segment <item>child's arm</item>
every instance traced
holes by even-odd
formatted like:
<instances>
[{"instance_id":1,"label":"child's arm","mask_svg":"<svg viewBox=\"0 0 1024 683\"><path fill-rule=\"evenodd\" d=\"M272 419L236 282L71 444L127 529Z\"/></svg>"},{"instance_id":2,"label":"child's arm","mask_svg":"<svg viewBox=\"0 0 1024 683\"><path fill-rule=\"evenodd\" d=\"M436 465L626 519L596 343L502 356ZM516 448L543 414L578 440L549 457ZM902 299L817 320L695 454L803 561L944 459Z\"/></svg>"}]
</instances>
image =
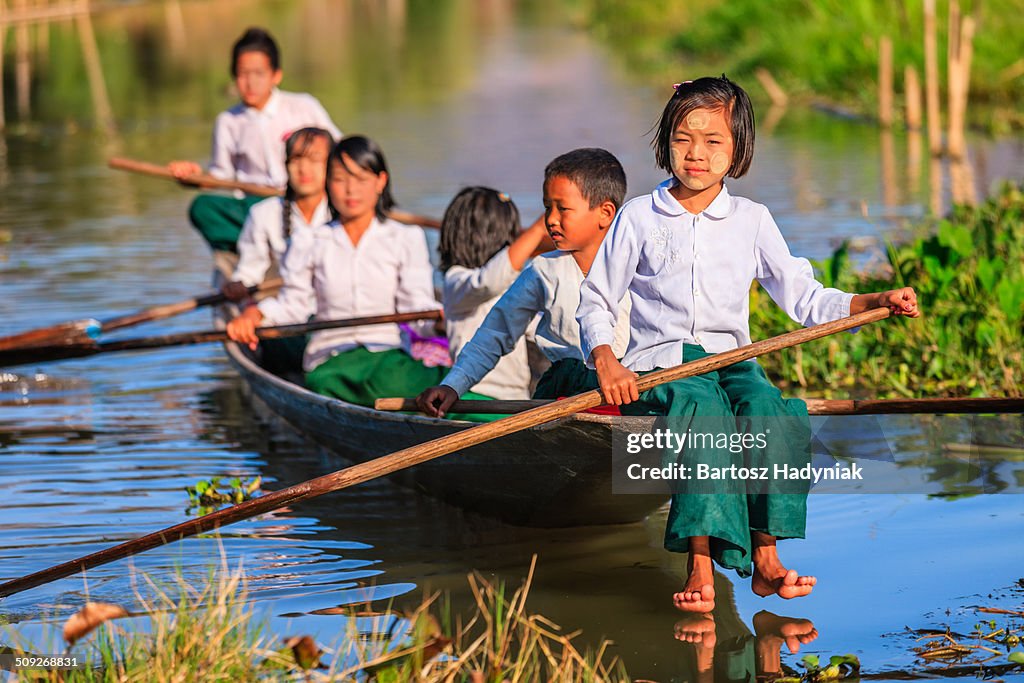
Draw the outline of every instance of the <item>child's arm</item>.
<instances>
[{"instance_id":1,"label":"child's arm","mask_svg":"<svg viewBox=\"0 0 1024 683\"><path fill-rule=\"evenodd\" d=\"M545 222L545 217L542 213L535 222L520 232L514 242L510 245L508 255L513 267L520 272L528 259L540 253L544 253L555 248L548 234Z\"/></svg>"},{"instance_id":2,"label":"child's arm","mask_svg":"<svg viewBox=\"0 0 1024 683\"><path fill-rule=\"evenodd\" d=\"M212 176L226 180L231 180L235 178L235 170L231 153L227 144L229 135L226 129L226 121L223 113L216 118L212 137L210 166L206 171ZM194 161L186 160L178 160L168 163L168 168L175 177L180 179L188 176L202 174L203 170L202 166Z\"/></svg>"},{"instance_id":3,"label":"child's arm","mask_svg":"<svg viewBox=\"0 0 1024 683\"><path fill-rule=\"evenodd\" d=\"M602 244L581 289L581 298L576 317L581 329L581 342L583 354L589 365L596 369L600 386L606 402L617 405L637 400L636 374L623 366L616 358L612 350L619 303L628 290L639 263L640 253L628 215L620 213Z\"/></svg>"},{"instance_id":4,"label":"child's arm","mask_svg":"<svg viewBox=\"0 0 1024 683\"><path fill-rule=\"evenodd\" d=\"M268 237L264 230L260 229L260 224L254 217L252 209L250 209L237 243L239 258L238 262L230 282L225 284L222 290L232 301L240 300L231 297L239 292L245 292L245 288L257 284L262 281L271 264L271 249Z\"/></svg>"},{"instance_id":5,"label":"child's arm","mask_svg":"<svg viewBox=\"0 0 1024 683\"><path fill-rule=\"evenodd\" d=\"M515 280L529 259L544 240L547 234L543 221L539 221L522 231L512 244L498 252L483 266L475 269L453 268L446 273L444 283L444 302L447 311L454 314L463 311L472 311L481 305L502 294Z\"/></svg>"},{"instance_id":6,"label":"child's arm","mask_svg":"<svg viewBox=\"0 0 1024 683\"><path fill-rule=\"evenodd\" d=\"M912 287L903 288L874 293L854 295L850 307L850 314L854 315L869 310L888 306L894 315L905 315L912 318L920 317L920 311L918 307L916 293Z\"/></svg>"},{"instance_id":7,"label":"child's arm","mask_svg":"<svg viewBox=\"0 0 1024 683\"><path fill-rule=\"evenodd\" d=\"M304 323L316 312L317 306L316 296L313 286L313 250L309 249L297 254L293 252L287 253L281 265L281 272L284 284L275 297L264 299L256 305L247 307L243 313L228 324L227 331L229 338L237 342L246 344L254 350L259 342L255 334L255 327L262 325Z\"/></svg>"},{"instance_id":8,"label":"child's arm","mask_svg":"<svg viewBox=\"0 0 1024 683\"><path fill-rule=\"evenodd\" d=\"M421 393L417 400L419 408L428 415L442 418L454 401L482 380L485 375L495 367L500 358L511 351L544 304L544 288L540 278L532 267L526 269L493 307L473 337L462 349L454 365L440 386L430 388Z\"/></svg>"},{"instance_id":9,"label":"child's arm","mask_svg":"<svg viewBox=\"0 0 1024 683\"><path fill-rule=\"evenodd\" d=\"M425 233L420 228L401 228L402 232L398 244L402 251L398 271L398 285L395 295L395 313L423 311L441 309L441 304L435 298L433 280L433 268L430 262ZM409 327L422 337L435 337L435 321L410 322Z\"/></svg>"}]
</instances>

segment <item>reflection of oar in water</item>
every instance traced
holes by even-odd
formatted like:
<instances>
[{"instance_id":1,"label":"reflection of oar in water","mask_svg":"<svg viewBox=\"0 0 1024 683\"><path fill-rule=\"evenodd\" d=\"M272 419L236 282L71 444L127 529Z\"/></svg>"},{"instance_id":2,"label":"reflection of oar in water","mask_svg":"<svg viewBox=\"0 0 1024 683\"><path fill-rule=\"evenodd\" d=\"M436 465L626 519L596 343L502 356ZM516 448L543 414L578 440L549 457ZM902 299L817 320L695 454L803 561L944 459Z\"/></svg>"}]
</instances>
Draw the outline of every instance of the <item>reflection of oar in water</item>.
<instances>
[{"instance_id":1,"label":"reflection of oar in water","mask_svg":"<svg viewBox=\"0 0 1024 683\"><path fill-rule=\"evenodd\" d=\"M105 353L119 351L154 349L203 343L229 341L225 330L208 330L104 342L94 342L15 349L0 353L0 367L37 363L84 357ZM345 319L316 321L300 324L256 328L256 334L261 339L272 339L295 336L319 330L434 319L441 319L441 311L433 310Z\"/></svg>"},{"instance_id":2,"label":"reflection of oar in water","mask_svg":"<svg viewBox=\"0 0 1024 683\"><path fill-rule=\"evenodd\" d=\"M136 160L115 157L108 160L108 165L112 168L176 181L186 185L209 189L240 190L247 194L267 197L283 195L283 189L276 187L217 178L205 173L195 174L179 178L164 166ZM393 219L404 224L436 229L440 227L440 220L392 208L388 215Z\"/></svg>"},{"instance_id":3,"label":"reflection of oar in water","mask_svg":"<svg viewBox=\"0 0 1024 683\"><path fill-rule=\"evenodd\" d=\"M843 415L924 414L995 414L1024 413L1024 398L929 398L923 399L841 400L825 399L805 399L809 414L826 416ZM551 399L529 400L458 400L449 408L448 413L477 414L513 414L552 403ZM382 398L375 401L375 409L385 411L419 412L415 398Z\"/></svg>"},{"instance_id":4,"label":"reflection of oar in water","mask_svg":"<svg viewBox=\"0 0 1024 683\"><path fill-rule=\"evenodd\" d=\"M489 423L469 428L310 480L141 537L23 577L0 584L1 598L135 554L308 499L355 485L494 439L577 413L604 403L601 391L594 390ZM716 370L770 352L782 349L887 318L891 314L887 308L879 308L829 323L799 330L681 365L647 374L637 380L639 390L644 391L664 383Z\"/></svg>"},{"instance_id":5,"label":"reflection of oar in water","mask_svg":"<svg viewBox=\"0 0 1024 683\"><path fill-rule=\"evenodd\" d=\"M0 338L0 353L15 350L89 343L101 334L149 322L168 318L203 307L224 303L227 299L223 293L211 293L168 304L161 305L100 321L93 319L87 319L62 323L48 327L40 328L5 337ZM274 278L248 288L249 294L276 289L282 285L280 278Z\"/></svg>"}]
</instances>

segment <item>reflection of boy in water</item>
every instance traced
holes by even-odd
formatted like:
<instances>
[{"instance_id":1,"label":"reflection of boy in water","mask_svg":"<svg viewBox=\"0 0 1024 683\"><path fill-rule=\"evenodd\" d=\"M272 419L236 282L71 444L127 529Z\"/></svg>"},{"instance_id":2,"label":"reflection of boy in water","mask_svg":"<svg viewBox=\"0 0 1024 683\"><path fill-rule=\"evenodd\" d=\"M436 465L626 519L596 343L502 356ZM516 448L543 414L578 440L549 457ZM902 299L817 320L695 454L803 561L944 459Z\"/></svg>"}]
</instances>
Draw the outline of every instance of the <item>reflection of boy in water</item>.
<instances>
[{"instance_id":1,"label":"reflection of boy in water","mask_svg":"<svg viewBox=\"0 0 1024 683\"><path fill-rule=\"evenodd\" d=\"M811 620L779 616L762 610L753 617L754 635L747 634L718 641L714 617L712 613L695 614L677 622L674 629L675 639L693 644L695 656L695 674L689 678L701 683L711 683L715 681L751 681L782 676L781 647L784 642L792 654L798 652L801 645L806 645L817 638L818 634Z\"/></svg>"}]
</instances>

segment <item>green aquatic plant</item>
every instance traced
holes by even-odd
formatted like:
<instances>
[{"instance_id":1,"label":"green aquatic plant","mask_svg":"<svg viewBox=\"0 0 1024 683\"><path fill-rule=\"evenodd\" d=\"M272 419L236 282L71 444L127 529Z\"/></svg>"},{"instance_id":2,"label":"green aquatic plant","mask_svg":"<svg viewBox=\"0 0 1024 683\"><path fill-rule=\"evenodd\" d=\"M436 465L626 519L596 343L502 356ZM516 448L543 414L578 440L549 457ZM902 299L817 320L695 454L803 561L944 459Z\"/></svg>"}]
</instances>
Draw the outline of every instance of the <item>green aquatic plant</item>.
<instances>
[{"instance_id":1,"label":"green aquatic plant","mask_svg":"<svg viewBox=\"0 0 1024 683\"><path fill-rule=\"evenodd\" d=\"M1024 378L1018 370L1024 365L1024 193L1020 187L1009 185L978 207L957 206L947 218L916 228L925 234L905 244L888 246L886 268L873 272L855 272L845 244L815 266L824 284L850 291L869 292L913 285L924 313L918 320L894 319L863 328L857 334L825 339L759 359L782 389L827 397L1024 396ZM754 339L765 338L796 326L756 285L751 294L751 334Z\"/></svg>"},{"instance_id":2,"label":"green aquatic plant","mask_svg":"<svg viewBox=\"0 0 1024 683\"><path fill-rule=\"evenodd\" d=\"M223 491L220 477L214 477L208 480L200 480L193 486L186 486L185 489L189 497L189 505L186 509L187 514L194 513L200 516L207 514L225 505L231 505L240 503L250 499L260 490L262 479L259 475L247 482L240 478L236 477L229 479L226 483L227 489Z\"/></svg>"}]
</instances>

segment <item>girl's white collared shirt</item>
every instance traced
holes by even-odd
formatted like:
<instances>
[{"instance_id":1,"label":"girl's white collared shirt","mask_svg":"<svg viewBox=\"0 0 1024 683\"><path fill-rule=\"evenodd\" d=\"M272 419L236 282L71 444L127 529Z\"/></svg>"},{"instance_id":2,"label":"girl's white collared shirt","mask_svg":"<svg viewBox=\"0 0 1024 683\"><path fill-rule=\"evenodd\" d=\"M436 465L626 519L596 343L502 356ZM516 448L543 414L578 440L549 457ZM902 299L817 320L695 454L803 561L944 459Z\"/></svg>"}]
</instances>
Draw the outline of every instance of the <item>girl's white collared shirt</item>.
<instances>
[{"instance_id":1,"label":"girl's white collared shirt","mask_svg":"<svg viewBox=\"0 0 1024 683\"><path fill-rule=\"evenodd\" d=\"M241 282L247 286L252 286L262 282L273 262L282 263L287 250L307 250L313 242L313 229L332 220L326 196L317 206L311 220L307 222L302 212L294 202L291 206L290 235L287 239L284 233L283 198L272 197L253 205L249 211L237 244L239 260L232 277L233 281Z\"/></svg>"},{"instance_id":2,"label":"girl's white collared shirt","mask_svg":"<svg viewBox=\"0 0 1024 683\"><path fill-rule=\"evenodd\" d=\"M629 346L622 363L636 372L671 367L682 363L682 343L696 344L715 354L749 344L749 292L755 279L790 317L807 327L848 316L853 295L823 285L816 280L808 260L794 257L766 207L744 198L731 196L725 187L705 210L696 215L687 212L670 193L675 179L668 180L649 194L630 200L622 208L601 247L583 287L576 317L581 328L583 352L589 364L594 347L612 343L618 301L627 293L632 303Z\"/></svg>"},{"instance_id":3,"label":"girl's white collared shirt","mask_svg":"<svg viewBox=\"0 0 1024 683\"><path fill-rule=\"evenodd\" d=\"M313 240L309 249L287 252L282 265L284 285L276 297L262 300L258 305L266 325L302 323L314 315L317 320L339 319L441 309L434 296L432 270L424 233L421 228L406 226L389 219L384 221L374 218L369 229L361 237L357 245L353 245L345 230L337 220L313 229ZM373 352L402 347L399 325L389 323L361 327L324 330L313 333L307 346L303 362L304 369L310 371L333 355L361 346ZM419 324L411 323L412 328L424 336L432 336L433 320Z\"/></svg>"}]
</instances>

